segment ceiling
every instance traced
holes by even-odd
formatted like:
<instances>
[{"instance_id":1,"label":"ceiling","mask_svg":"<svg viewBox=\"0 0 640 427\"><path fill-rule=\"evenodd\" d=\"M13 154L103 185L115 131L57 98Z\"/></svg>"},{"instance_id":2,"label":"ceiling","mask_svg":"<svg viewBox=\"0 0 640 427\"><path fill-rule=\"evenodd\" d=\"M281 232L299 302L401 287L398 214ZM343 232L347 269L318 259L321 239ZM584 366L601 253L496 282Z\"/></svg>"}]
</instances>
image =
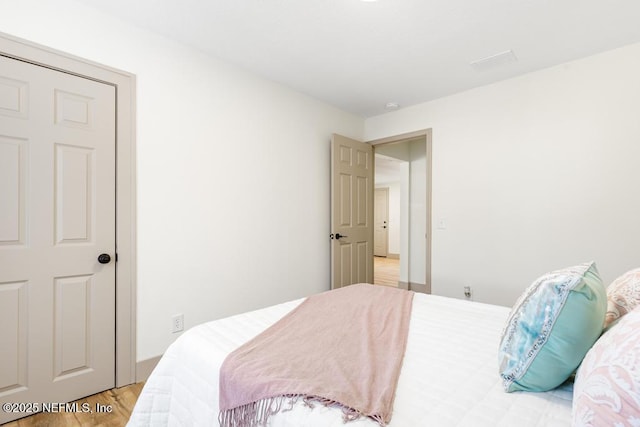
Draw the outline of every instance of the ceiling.
<instances>
[{"instance_id":1,"label":"ceiling","mask_svg":"<svg viewBox=\"0 0 640 427\"><path fill-rule=\"evenodd\" d=\"M376 1L338 0L79 0L84 3L116 16L137 26L156 32L345 110L366 117L385 113L385 103L393 102L405 107L640 41L640 0L380 0ZM491 66L473 67L470 63L509 50L513 52L512 60Z\"/></svg>"}]
</instances>

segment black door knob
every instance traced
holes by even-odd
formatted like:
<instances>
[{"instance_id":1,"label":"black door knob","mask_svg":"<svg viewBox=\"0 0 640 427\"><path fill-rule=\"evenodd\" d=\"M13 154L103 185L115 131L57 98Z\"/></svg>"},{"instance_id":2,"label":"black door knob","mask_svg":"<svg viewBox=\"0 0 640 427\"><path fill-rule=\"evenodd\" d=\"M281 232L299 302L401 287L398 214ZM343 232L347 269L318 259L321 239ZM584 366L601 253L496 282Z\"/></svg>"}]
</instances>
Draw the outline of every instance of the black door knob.
<instances>
[{"instance_id":1,"label":"black door knob","mask_svg":"<svg viewBox=\"0 0 640 427\"><path fill-rule=\"evenodd\" d=\"M341 233L336 233L335 237L336 239L345 238L349 236L343 235L339 234Z\"/></svg>"},{"instance_id":2,"label":"black door knob","mask_svg":"<svg viewBox=\"0 0 640 427\"><path fill-rule=\"evenodd\" d=\"M102 264L106 264L110 262L111 260L111 258L109 254L103 253L98 256L98 262Z\"/></svg>"}]
</instances>

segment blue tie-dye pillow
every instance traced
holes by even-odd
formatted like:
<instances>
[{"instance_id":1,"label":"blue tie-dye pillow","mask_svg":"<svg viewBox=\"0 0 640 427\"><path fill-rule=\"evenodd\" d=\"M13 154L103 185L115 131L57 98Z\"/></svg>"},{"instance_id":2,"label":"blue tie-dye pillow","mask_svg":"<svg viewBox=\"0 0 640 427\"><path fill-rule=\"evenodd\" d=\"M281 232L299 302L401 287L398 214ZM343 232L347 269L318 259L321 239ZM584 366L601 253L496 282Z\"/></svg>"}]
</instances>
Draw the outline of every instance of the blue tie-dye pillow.
<instances>
[{"instance_id":1,"label":"blue tie-dye pillow","mask_svg":"<svg viewBox=\"0 0 640 427\"><path fill-rule=\"evenodd\" d=\"M513 307L502 335L499 351L500 372L505 390L509 392L518 390L533 391L547 391L560 385L575 371L588 351L601 334L607 303L606 291L599 276L594 262L584 264L545 274L529 286Z\"/></svg>"}]
</instances>

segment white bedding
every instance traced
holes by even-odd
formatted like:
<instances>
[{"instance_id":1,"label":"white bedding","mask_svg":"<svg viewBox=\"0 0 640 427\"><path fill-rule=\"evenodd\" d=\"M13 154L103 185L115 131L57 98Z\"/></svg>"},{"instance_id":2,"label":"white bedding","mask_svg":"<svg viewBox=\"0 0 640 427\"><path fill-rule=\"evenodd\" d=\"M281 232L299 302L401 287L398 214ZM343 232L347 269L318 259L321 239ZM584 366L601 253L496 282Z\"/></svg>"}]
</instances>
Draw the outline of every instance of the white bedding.
<instances>
[{"instance_id":1,"label":"white bedding","mask_svg":"<svg viewBox=\"0 0 640 427\"><path fill-rule=\"evenodd\" d=\"M415 294L406 352L398 384L392 420L388 427L430 426L517 427L555 427L570 425L572 389L569 384L547 393L504 393L498 373L497 349L502 328L509 312L508 308L422 294ZM298 300L196 326L183 334L167 351L146 383L129 422L128 426L218 426L218 372L226 354L256 335L290 311L303 300ZM274 415L268 424L273 427L344 427L341 410L318 405L312 410L299 403L290 411ZM361 419L346 425L353 427L376 427L376 423L368 419Z\"/></svg>"}]
</instances>

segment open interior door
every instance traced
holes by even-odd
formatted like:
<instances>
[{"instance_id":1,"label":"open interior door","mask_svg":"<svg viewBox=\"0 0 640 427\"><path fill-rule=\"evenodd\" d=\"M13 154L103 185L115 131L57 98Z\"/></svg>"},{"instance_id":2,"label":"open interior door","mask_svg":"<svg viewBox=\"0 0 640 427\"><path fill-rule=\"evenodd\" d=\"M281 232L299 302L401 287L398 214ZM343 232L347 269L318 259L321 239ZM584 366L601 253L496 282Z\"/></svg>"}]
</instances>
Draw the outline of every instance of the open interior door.
<instances>
[{"instance_id":1,"label":"open interior door","mask_svg":"<svg viewBox=\"0 0 640 427\"><path fill-rule=\"evenodd\" d=\"M356 283L373 283L373 147L369 144L363 143L334 133L331 145L331 247L332 289Z\"/></svg>"}]
</instances>

